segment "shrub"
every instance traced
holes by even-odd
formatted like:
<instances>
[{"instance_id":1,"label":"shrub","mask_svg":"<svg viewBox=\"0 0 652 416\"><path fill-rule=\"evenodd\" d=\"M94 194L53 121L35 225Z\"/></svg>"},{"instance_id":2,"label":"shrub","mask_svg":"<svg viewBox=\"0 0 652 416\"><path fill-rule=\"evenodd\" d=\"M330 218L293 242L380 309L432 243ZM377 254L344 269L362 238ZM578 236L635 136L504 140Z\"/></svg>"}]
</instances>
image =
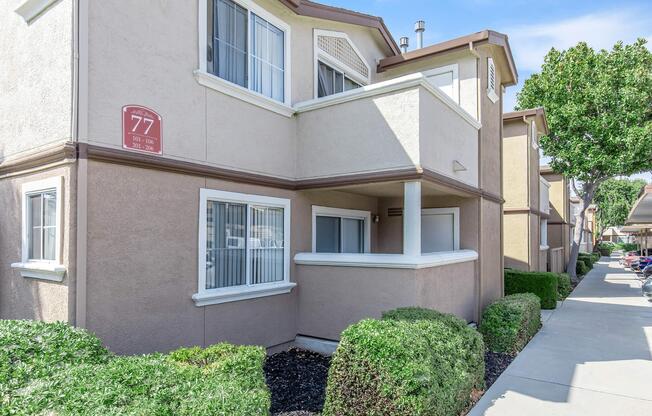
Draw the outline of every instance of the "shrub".
<instances>
[{"instance_id":1,"label":"shrub","mask_svg":"<svg viewBox=\"0 0 652 416\"><path fill-rule=\"evenodd\" d=\"M600 253L596 252L592 252L591 255L592 260L594 264L598 262L600 258Z\"/></svg>"},{"instance_id":2,"label":"shrub","mask_svg":"<svg viewBox=\"0 0 652 416\"><path fill-rule=\"evenodd\" d=\"M484 385L478 363L482 360L484 349L480 334L448 316L414 310L402 312L390 312L381 320L367 319L351 326L342 333L341 341L333 357L329 373L324 411L324 416L363 415L394 415L399 416L442 415L458 415L470 402L470 397L474 388L481 389ZM469 347L469 341L476 338Z\"/></svg>"},{"instance_id":3,"label":"shrub","mask_svg":"<svg viewBox=\"0 0 652 416\"><path fill-rule=\"evenodd\" d=\"M571 294L572 290L571 280L569 275L565 273L557 274L558 282L558 300L563 300Z\"/></svg>"},{"instance_id":4,"label":"shrub","mask_svg":"<svg viewBox=\"0 0 652 416\"><path fill-rule=\"evenodd\" d=\"M35 383L15 397L13 409L18 413L33 414L116 415L239 415L244 416L269 414L270 398L265 383L263 371L265 352L261 347L239 347L223 344L219 344L204 350L199 348L182 349L167 355L158 354L128 357L116 357L103 364L84 364L69 367L53 376L46 382Z\"/></svg>"},{"instance_id":5,"label":"shrub","mask_svg":"<svg viewBox=\"0 0 652 416\"><path fill-rule=\"evenodd\" d=\"M382 319L390 319L404 321L432 320L444 323L452 328L461 337L467 356L465 359L469 366L469 372L477 377L473 384L477 386L482 386L484 382L485 363L484 360L484 345L481 337L476 330L470 330L466 322L462 319L452 314L447 314L431 309L416 307L407 307L391 310L382 314Z\"/></svg>"},{"instance_id":6,"label":"shrub","mask_svg":"<svg viewBox=\"0 0 652 416\"><path fill-rule=\"evenodd\" d=\"M492 303L484 311L479 329L483 336L486 345L489 350L496 352L515 354L521 350L541 327L540 306L539 298L535 295L530 293L524 293L507 296Z\"/></svg>"},{"instance_id":7,"label":"shrub","mask_svg":"<svg viewBox=\"0 0 652 416\"><path fill-rule=\"evenodd\" d=\"M578 253L578 260L582 260L589 268L591 270L595 261L593 257L593 256L590 255L592 254L580 252L582 253Z\"/></svg>"},{"instance_id":8,"label":"shrub","mask_svg":"<svg viewBox=\"0 0 652 416\"><path fill-rule=\"evenodd\" d=\"M588 266L586 261L582 259L578 258L576 265L576 273L578 276L582 276L587 274L590 270L591 268Z\"/></svg>"},{"instance_id":9,"label":"shrub","mask_svg":"<svg viewBox=\"0 0 652 416\"><path fill-rule=\"evenodd\" d=\"M610 256L614 250L615 250L616 246L613 242L603 241L604 242L599 242L596 247L597 251L599 252L601 256Z\"/></svg>"},{"instance_id":10,"label":"shrub","mask_svg":"<svg viewBox=\"0 0 652 416\"><path fill-rule=\"evenodd\" d=\"M555 309L558 296L558 278L555 273L543 272L526 272L514 270L504 270L505 294L509 295L521 293L533 293L540 298L541 309Z\"/></svg>"},{"instance_id":11,"label":"shrub","mask_svg":"<svg viewBox=\"0 0 652 416\"><path fill-rule=\"evenodd\" d=\"M638 250L638 248L637 244L633 243L616 243L615 247L618 249L622 250L625 252Z\"/></svg>"},{"instance_id":12,"label":"shrub","mask_svg":"<svg viewBox=\"0 0 652 416\"><path fill-rule=\"evenodd\" d=\"M38 321L16 320L0 320L0 407L13 392L27 385L31 380L44 379L72 364L80 364L84 363L97 364L106 362L110 355L96 336L82 329L75 328L61 322L53 323L47 323Z\"/></svg>"}]
</instances>

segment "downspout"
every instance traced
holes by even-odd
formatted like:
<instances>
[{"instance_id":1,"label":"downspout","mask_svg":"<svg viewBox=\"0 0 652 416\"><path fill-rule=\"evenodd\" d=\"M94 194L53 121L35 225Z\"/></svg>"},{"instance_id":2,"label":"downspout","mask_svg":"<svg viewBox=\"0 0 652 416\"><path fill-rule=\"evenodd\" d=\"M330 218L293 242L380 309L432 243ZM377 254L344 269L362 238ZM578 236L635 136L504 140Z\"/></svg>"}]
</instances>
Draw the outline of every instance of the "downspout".
<instances>
[{"instance_id":1,"label":"downspout","mask_svg":"<svg viewBox=\"0 0 652 416\"><path fill-rule=\"evenodd\" d=\"M84 29L87 25L87 10L88 4L86 0L73 0L73 78L72 117L73 121L72 132L72 140L78 147L77 157L76 204L76 246L75 255L76 259L75 298L75 326L85 328L87 324L86 320L87 292L87 160L79 145L81 139L86 137L87 85L87 33Z\"/></svg>"}]
</instances>

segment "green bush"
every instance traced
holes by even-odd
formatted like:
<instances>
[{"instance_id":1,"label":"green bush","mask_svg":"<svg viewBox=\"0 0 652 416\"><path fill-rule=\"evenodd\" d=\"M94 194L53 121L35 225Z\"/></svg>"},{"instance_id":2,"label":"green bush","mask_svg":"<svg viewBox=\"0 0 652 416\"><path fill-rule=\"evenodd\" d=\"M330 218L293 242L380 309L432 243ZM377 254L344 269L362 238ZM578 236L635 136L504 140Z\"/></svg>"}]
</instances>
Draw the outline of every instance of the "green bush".
<instances>
[{"instance_id":1,"label":"green bush","mask_svg":"<svg viewBox=\"0 0 652 416\"><path fill-rule=\"evenodd\" d=\"M595 261L594 260L593 256L592 255L588 253L587 253L582 252L578 253L578 260L582 260L589 268L590 269L592 268Z\"/></svg>"},{"instance_id":2,"label":"green bush","mask_svg":"<svg viewBox=\"0 0 652 416\"><path fill-rule=\"evenodd\" d=\"M563 300L571 294L572 290L571 280L569 275L565 273L559 273L561 274L556 274L558 279L558 300Z\"/></svg>"},{"instance_id":3,"label":"green bush","mask_svg":"<svg viewBox=\"0 0 652 416\"><path fill-rule=\"evenodd\" d=\"M263 373L265 349L257 347L238 347L222 343L208 348L184 348L167 355L158 354L138 357L116 357L103 347L100 340L89 332L61 323L47 323L34 321L0 320L0 415L52 414L71 415L213 415L217 414L240 415L268 415L270 400Z\"/></svg>"},{"instance_id":4,"label":"green bush","mask_svg":"<svg viewBox=\"0 0 652 416\"><path fill-rule=\"evenodd\" d=\"M633 243L616 243L615 248L621 250L625 252L632 251L636 251L639 249L638 248L637 244Z\"/></svg>"},{"instance_id":5,"label":"green bush","mask_svg":"<svg viewBox=\"0 0 652 416\"><path fill-rule=\"evenodd\" d=\"M541 327L540 308L539 298L535 295L530 293L523 293L507 296L492 303L484 311L479 329L483 336L485 344L490 351L514 354L521 350Z\"/></svg>"},{"instance_id":6,"label":"green bush","mask_svg":"<svg viewBox=\"0 0 652 416\"><path fill-rule=\"evenodd\" d=\"M75 328L61 322L53 323L47 323L38 321L16 320L0 320L0 407L17 390L29 384L31 380L44 379L72 364L79 364L84 363L95 364L104 363L109 359L110 355L96 336L84 330Z\"/></svg>"},{"instance_id":7,"label":"green bush","mask_svg":"<svg viewBox=\"0 0 652 416\"><path fill-rule=\"evenodd\" d=\"M602 256L610 256L615 249L616 249L616 245L612 242L606 241L602 241L604 242L600 242L596 245L596 249L600 254Z\"/></svg>"},{"instance_id":8,"label":"green bush","mask_svg":"<svg viewBox=\"0 0 652 416\"><path fill-rule=\"evenodd\" d=\"M505 295L509 295L521 293L532 293L536 295L540 298L542 309L555 309L558 296L558 278L555 273L543 272L527 272L515 270L504 270Z\"/></svg>"},{"instance_id":9,"label":"green bush","mask_svg":"<svg viewBox=\"0 0 652 416\"><path fill-rule=\"evenodd\" d=\"M469 405L473 389L483 389L484 364L480 365L485 349L480 335L461 321L445 315L412 309L386 313L383 320L367 319L351 326L342 333L341 341L333 357L329 373L324 411L324 416L365 415L382 415L411 416L432 415L439 416L459 414Z\"/></svg>"},{"instance_id":10,"label":"green bush","mask_svg":"<svg viewBox=\"0 0 652 416\"><path fill-rule=\"evenodd\" d=\"M586 275L591 269L592 268L588 265L586 260L578 258L576 265L576 275L581 276Z\"/></svg>"}]
</instances>

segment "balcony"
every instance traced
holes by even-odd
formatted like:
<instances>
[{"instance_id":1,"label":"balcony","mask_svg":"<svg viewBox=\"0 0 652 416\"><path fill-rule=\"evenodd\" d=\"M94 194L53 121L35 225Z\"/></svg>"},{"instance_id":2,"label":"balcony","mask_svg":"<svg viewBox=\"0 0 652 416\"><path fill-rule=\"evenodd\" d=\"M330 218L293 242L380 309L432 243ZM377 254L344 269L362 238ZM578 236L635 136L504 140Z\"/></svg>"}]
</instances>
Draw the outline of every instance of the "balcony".
<instances>
[{"instance_id":1,"label":"balcony","mask_svg":"<svg viewBox=\"0 0 652 416\"><path fill-rule=\"evenodd\" d=\"M338 94L297 104L298 130L297 174L300 179L312 179L406 169L429 171L472 187L478 187L478 131L482 125L435 86L420 72Z\"/></svg>"}]
</instances>

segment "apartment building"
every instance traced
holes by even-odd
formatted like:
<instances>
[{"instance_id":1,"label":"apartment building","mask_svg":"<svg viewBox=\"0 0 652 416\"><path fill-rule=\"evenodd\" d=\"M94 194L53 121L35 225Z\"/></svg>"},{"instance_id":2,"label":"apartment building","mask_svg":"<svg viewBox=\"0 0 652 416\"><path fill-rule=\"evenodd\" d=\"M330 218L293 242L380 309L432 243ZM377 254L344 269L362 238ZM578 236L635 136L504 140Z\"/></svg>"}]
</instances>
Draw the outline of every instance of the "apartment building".
<instances>
[{"instance_id":1,"label":"apartment building","mask_svg":"<svg viewBox=\"0 0 652 416\"><path fill-rule=\"evenodd\" d=\"M505 267L529 271L546 271L548 267L548 258L547 225L550 214L549 197L549 183L540 175L539 150L539 137L548 134L544 108L538 108L503 114L503 171L504 219L503 224Z\"/></svg>"},{"instance_id":2,"label":"apartment building","mask_svg":"<svg viewBox=\"0 0 652 416\"><path fill-rule=\"evenodd\" d=\"M545 165L540 167L541 176L549 185L549 195L550 213L547 222L547 241L549 248L549 270L555 272L564 272L569 261L573 238L573 229L575 222L575 217L571 215L570 188L570 184L567 178L563 174L555 173L549 166Z\"/></svg>"},{"instance_id":3,"label":"apartment building","mask_svg":"<svg viewBox=\"0 0 652 416\"><path fill-rule=\"evenodd\" d=\"M477 321L484 306L502 295L502 98L504 88L518 82L507 36L489 30L402 52L380 18L303 0L229 0L161 1L10 0L0 14L3 71L0 80L0 194L4 203L0 218L0 317L66 321L97 333L108 347L119 353L166 351L182 345L207 345L222 341L277 347L293 342L298 335L334 341L348 324L399 306L422 306L456 314L469 321Z\"/></svg>"}]
</instances>

